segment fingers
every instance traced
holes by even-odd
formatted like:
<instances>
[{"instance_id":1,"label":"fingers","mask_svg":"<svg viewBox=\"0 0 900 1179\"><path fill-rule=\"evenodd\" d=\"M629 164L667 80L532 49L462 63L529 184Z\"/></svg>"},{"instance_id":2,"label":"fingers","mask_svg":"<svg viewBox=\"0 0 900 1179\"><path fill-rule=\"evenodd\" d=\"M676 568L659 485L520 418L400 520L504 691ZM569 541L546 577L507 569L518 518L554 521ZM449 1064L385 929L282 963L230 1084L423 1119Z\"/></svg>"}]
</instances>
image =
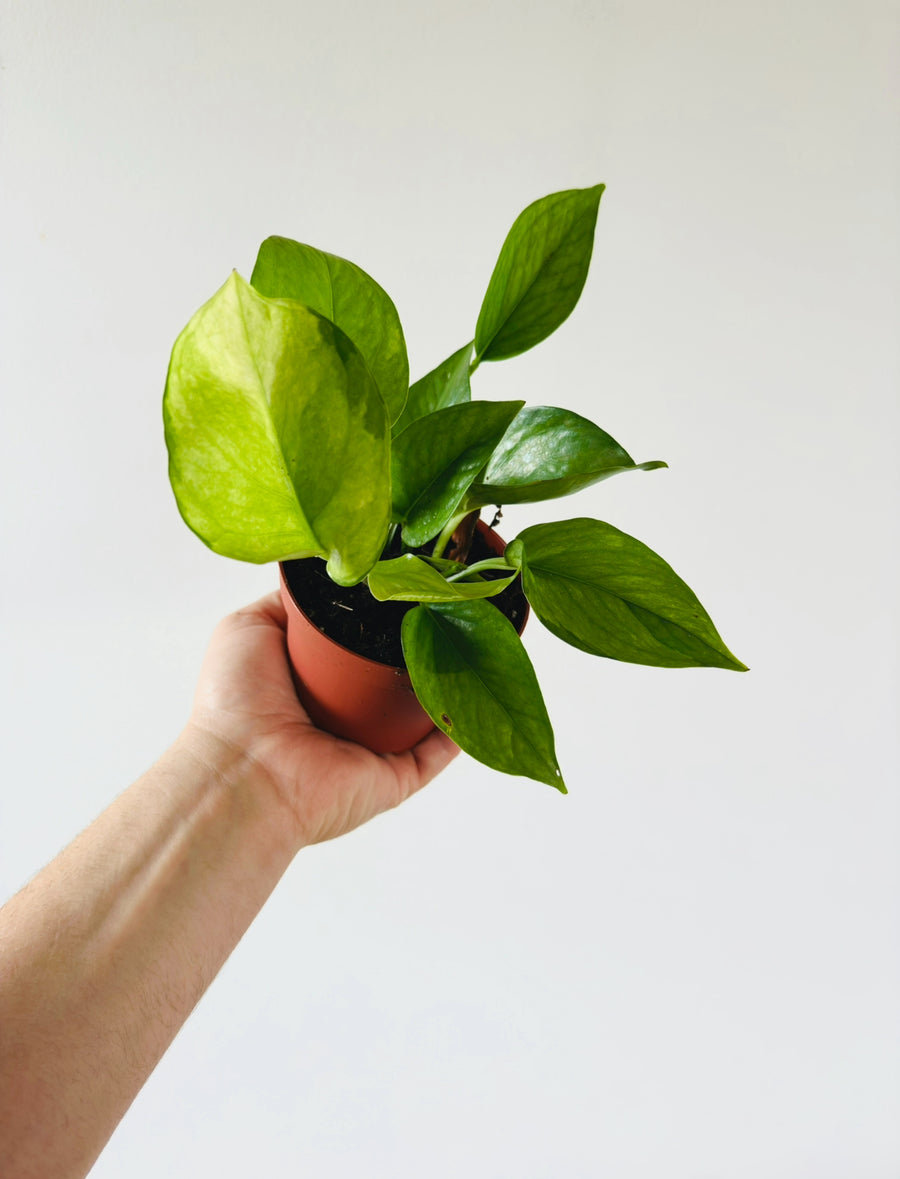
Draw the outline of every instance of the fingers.
<instances>
[{"instance_id":1,"label":"fingers","mask_svg":"<svg viewBox=\"0 0 900 1179\"><path fill-rule=\"evenodd\" d=\"M224 707L225 701L232 710L239 705L256 713L265 708L286 712L305 721L306 716L297 699L286 650L286 618L278 592L274 592L223 617L214 630L205 654L194 702L210 708Z\"/></svg>"},{"instance_id":2,"label":"fingers","mask_svg":"<svg viewBox=\"0 0 900 1179\"><path fill-rule=\"evenodd\" d=\"M287 622L286 614L278 591L273 591L254 602L238 609L222 618L214 629L210 646L214 648L224 641L227 642L241 631L250 628L262 626L269 630L277 630L281 641L286 632Z\"/></svg>"},{"instance_id":3,"label":"fingers","mask_svg":"<svg viewBox=\"0 0 900 1179\"><path fill-rule=\"evenodd\" d=\"M287 623L286 616L278 591L274 591L255 602L236 610L222 618L214 629L208 649L208 654L230 648L240 635L257 628L257 637L261 638L263 633L271 641L274 631L283 646Z\"/></svg>"},{"instance_id":4,"label":"fingers","mask_svg":"<svg viewBox=\"0 0 900 1179\"><path fill-rule=\"evenodd\" d=\"M276 590L266 595L255 602L237 610L228 618L243 621L263 621L277 626L283 631L286 626L286 613L282 601L280 591Z\"/></svg>"},{"instance_id":5,"label":"fingers","mask_svg":"<svg viewBox=\"0 0 900 1179\"><path fill-rule=\"evenodd\" d=\"M270 709L277 702L279 715L286 715L289 710L292 723L300 720L314 728L297 695L285 649L286 615L279 591L274 591L235 611L220 622L204 663L202 680L218 689L211 694L217 700L221 698L223 687L230 684L234 690L228 695L233 710L235 692L243 709L247 708L251 693L255 702L251 710L256 714L263 703ZM392 762L407 796L428 783L458 755L459 749L452 740L439 730L435 729L407 753L386 756L385 760ZM345 743L320 730L322 741L333 745ZM377 756L367 752L366 756L373 759ZM362 747L357 747L357 755L363 752Z\"/></svg>"},{"instance_id":6,"label":"fingers","mask_svg":"<svg viewBox=\"0 0 900 1179\"><path fill-rule=\"evenodd\" d=\"M442 731L435 729L410 751L416 763L422 787L438 775L460 752L459 747Z\"/></svg>"}]
</instances>

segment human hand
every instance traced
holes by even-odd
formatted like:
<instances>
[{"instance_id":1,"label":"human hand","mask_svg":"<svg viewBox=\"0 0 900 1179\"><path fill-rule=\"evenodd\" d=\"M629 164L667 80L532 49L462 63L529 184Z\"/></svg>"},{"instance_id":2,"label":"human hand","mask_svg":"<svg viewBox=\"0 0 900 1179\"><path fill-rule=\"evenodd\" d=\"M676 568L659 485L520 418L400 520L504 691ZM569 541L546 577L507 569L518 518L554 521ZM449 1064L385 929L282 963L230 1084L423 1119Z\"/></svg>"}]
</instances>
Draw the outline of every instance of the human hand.
<instances>
[{"instance_id":1,"label":"human hand","mask_svg":"<svg viewBox=\"0 0 900 1179\"><path fill-rule=\"evenodd\" d=\"M216 627L201 669L191 718L183 736L193 752L207 760L223 749L238 757L240 766L275 789L296 823L299 846L331 839L350 830L378 814L399 804L431 780L459 751L453 742L437 728L407 753L378 755L355 743L335 737L314 726L297 697L286 652L286 616L277 591L227 617Z\"/></svg>"}]
</instances>

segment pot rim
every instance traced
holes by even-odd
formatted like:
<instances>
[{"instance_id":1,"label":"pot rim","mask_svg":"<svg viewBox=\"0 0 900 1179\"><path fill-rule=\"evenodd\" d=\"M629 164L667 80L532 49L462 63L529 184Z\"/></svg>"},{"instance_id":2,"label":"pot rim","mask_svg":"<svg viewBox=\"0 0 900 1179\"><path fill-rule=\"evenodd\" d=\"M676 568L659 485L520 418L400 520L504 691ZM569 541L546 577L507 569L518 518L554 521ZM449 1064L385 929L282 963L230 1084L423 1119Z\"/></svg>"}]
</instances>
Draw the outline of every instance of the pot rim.
<instances>
[{"instance_id":1,"label":"pot rim","mask_svg":"<svg viewBox=\"0 0 900 1179\"><path fill-rule=\"evenodd\" d=\"M346 653L366 664L370 664L375 668L384 669L395 672L399 675L404 676L408 679L407 669L403 666L372 659L341 643L329 635L314 622L298 602L290 587L284 568L284 562L278 562L279 575L282 591L287 594L296 609L308 625L329 644L339 651Z\"/></svg>"},{"instance_id":2,"label":"pot rim","mask_svg":"<svg viewBox=\"0 0 900 1179\"><path fill-rule=\"evenodd\" d=\"M330 636L315 623L297 601L289 585L284 568L285 562L278 562L280 584L282 589L306 622L325 640L340 651L348 653L357 659L376 668L391 670L409 680L408 669L404 666L382 662L361 654ZM478 530L489 537L496 537L504 549L507 543L484 520L480 519L475 523ZM521 635L530 616L530 603L526 602L526 610L521 626L515 629Z\"/></svg>"}]
</instances>

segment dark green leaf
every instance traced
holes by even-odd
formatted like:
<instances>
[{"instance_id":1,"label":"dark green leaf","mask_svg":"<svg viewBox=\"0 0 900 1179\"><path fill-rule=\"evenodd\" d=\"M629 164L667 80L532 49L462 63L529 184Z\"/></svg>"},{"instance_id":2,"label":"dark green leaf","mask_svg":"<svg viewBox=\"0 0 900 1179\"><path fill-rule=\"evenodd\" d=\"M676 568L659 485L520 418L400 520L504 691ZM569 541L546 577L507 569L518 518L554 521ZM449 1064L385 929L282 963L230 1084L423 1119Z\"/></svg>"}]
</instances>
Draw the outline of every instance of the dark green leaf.
<instances>
[{"instance_id":1,"label":"dark green leaf","mask_svg":"<svg viewBox=\"0 0 900 1179\"><path fill-rule=\"evenodd\" d=\"M558 637L587 652L619 660L662 667L710 666L742 671L748 669L728 650L698 598L662 558L636 539L603 522L586 518L526 528L505 550L506 561L521 568L524 592L539 618Z\"/></svg>"},{"instance_id":2,"label":"dark green leaf","mask_svg":"<svg viewBox=\"0 0 900 1179\"><path fill-rule=\"evenodd\" d=\"M518 574L514 572L509 577L487 580L449 582L430 564L413 554L406 554L398 558L378 562L370 571L367 579L370 592L378 601L411 601L433 603L460 601L492 597L510 585Z\"/></svg>"},{"instance_id":3,"label":"dark green leaf","mask_svg":"<svg viewBox=\"0 0 900 1179\"><path fill-rule=\"evenodd\" d=\"M354 343L365 358L387 407L390 420L394 421L402 412L407 397L409 372L405 342L398 314L389 296L365 271L349 261L301 243L275 236L263 241L251 278L251 285L264 296L296 300L310 307L340 328Z\"/></svg>"},{"instance_id":4,"label":"dark green leaf","mask_svg":"<svg viewBox=\"0 0 900 1179\"><path fill-rule=\"evenodd\" d=\"M163 401L170 476L180 510L188 525L216 552L256 563L314 554L327 558L329 574L343 585L359 581L380 556L390 522L389 431L384 405L364 360L350 340L330 322L298 302L265 299L236 274L196 314L175 342Z\"/></svg>"},{"instance_id":5,"label":"dark green leaf","mask_svg":"<svg viewBox=\"0 0 900 1179\"><path fill-rule=\"evenodd\" d=\"M391 461L394 520L403 522L403 540L412 547L418 547L437 535L448 522L474 478L484 465L523 403L476 401L447 407L415 421L394 440Z\"/></svg>"},{"instance_id":6,"label":"dark green leaf","mask_svg":"<svg viewBox=\"0 0 900 1179\"><path fill-rule=\"evenodd\" d=\"M393 435L397 435L414 421L447 406L470 401L471 397L469 374L472 346L471 342L411 386L404 411L393 427Z\"/></svg>"},{"instance_id":7,"label":"dark green leaf","mask_svg":"<svg viewBox=\"0 0 900 1179\"><path fill-rule=\"evenodd\" d=\"M480 481L472 486L467 499L473 507L494 504L502 505L538 501L567 495L613 475L630 470L650 470L667 466L657 460L636 465L629 455L611 436L588 420L570 411L546 407L527 407L519 413L494 452Z\"/></svg>"},{"instance_id":8,"label":"dark green leaf","mask_svg":"<svg viewBox=\"0 0 900 1179\"><path fill-rule=\"evenodd\" d=\"M518 355L545 339L568 317L578 301L588 273L599 202L605 186L599 185L589 189L573 190L552 194L533 203L520 214L506 238L494 270L479 315L475 339L476 359L497 360Z\"/></svg>"},{"instance_id":9,"label":"dark green leaf","mask_svg":"<svg viewBox=\"0 0 900 1179\"><path fill-rule=\"evenodd\" d=\"M528 776L565 792L555 754L553 733L532 665L512 624L488 601L476 601L435 607L417 606L403 618L402 637L404 655L416 695L438 728L449 734L461 748L486 765L511 774Z\"/></svg>"}]
</instances>

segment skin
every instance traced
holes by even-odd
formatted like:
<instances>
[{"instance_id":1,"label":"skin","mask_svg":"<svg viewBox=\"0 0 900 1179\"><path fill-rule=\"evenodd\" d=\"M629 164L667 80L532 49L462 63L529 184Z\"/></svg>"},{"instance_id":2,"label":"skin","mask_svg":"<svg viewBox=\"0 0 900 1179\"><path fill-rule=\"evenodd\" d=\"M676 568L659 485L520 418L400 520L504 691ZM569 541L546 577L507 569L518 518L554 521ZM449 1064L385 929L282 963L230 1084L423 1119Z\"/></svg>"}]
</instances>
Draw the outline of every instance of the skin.
<instances>
[{"instance_id":1,"label":"skin","mask_svg":"<svg viewBox=\"0 0 900 1179\"><path fill-rule=\"evenodd\" d=\"M190 720L173 747L0 911L0 1174L6 1179L75 1179L86 1174L150 1073L297 853L309 845L341 835L410 797L448 764L459 750L437 729L408 753L381 756L314 728L296 698L285 651L285 616L276 593L226 618L217 627L204 660Z\"/></svg>"}]
</instances>

